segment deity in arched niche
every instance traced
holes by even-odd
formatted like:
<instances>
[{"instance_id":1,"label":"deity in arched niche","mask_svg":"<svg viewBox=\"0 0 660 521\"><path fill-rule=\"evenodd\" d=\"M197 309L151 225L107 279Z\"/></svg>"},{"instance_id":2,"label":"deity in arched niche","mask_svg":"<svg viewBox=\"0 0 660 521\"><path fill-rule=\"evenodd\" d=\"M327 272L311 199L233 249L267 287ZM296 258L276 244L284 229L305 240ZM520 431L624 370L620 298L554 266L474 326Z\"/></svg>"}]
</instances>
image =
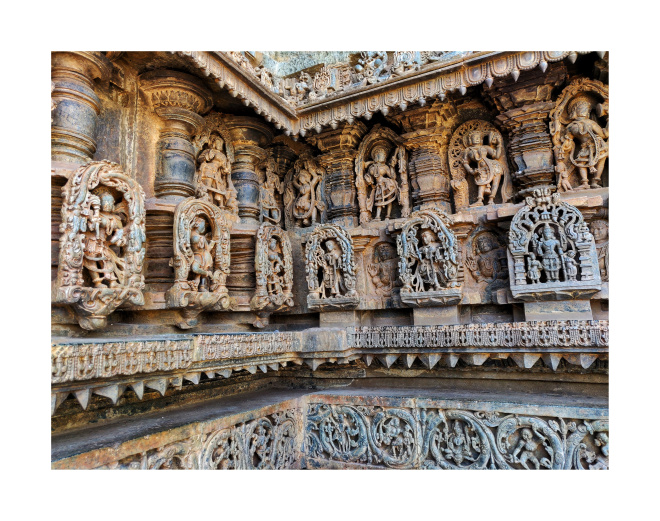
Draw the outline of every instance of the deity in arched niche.
<instances>
[{"instance_id":1,"label":"deity in arched niche","mask_svg":"<svg viewBox=\"0 0 660 521\"><path fill-rule=\"evenodd\" d=\"M325 297L331 297L336 296L340 293L343 282L341 276L340 267L342 251L339 245L335 239L328 239L325 244L326 251L323 256L324 262L323 283L323 287L325 291Z\"/></svg>"},{"instance_id":2,"label":"deity in arched niche","mask_svg":"<svg viewBox=\"0 0 660 521\"><path fill-rule=\"evenodd\" d=\"M555 231L546 223L541 233L532 237L532 246L536 253L541 259L542 265L548 281L553 282L559 281L560 270L562 267L562 260L564 253L559 240L555 236Z\"/></svg>"},{"instance_id":3,"label":"deity in arched niche","mask_svg":"<svg viewBox=\"0 0 660 521\"><path fill-rule=\"evenodd\" d=\"M398 195L398 188L396 180L396 173L393 167L386 163L387 155L387 150L383 147L375 147L371 153L372 160L365 164L368 168L365 176L365 180L372 188L371 192L368 198L367 203L370 210L375 206L376 210L375 220L380 220L381 210L385 207L386 213L385 218L389 219L391 214L392 206Z\"/></svg>"},{"instance_id":4,"label":"deity in arched niche","mask_svg":"<svg viewBox=\"0 0 660 521\"><path fill-rule=\"evenodd\" d=\"M199 166L196 176L195 182L198 187L211 192L211 200L220 208L225 208L234 213L238 212L237 194L231 179L231 169L229 161L223 151L224 147L224 141L219 135L211 135L209 142L209 146L199 154L198 158Z\"/></svg>"},{"instance_id":5,"label":"deity in arched niche","mask_svg":"<svg viewBox=\"0 0 660 521\"><path fill-rule=\"evenodd\" d=\"M191 247L193 254L193 261L190 268L192 285L200 292L205 292L212 291L214 283L217 278L213 270L214 260L212 252L216 242L208 239L204 232L206 231L206 222L202 217L196 217L191 228Z\"/></svg>"}]
</instances>

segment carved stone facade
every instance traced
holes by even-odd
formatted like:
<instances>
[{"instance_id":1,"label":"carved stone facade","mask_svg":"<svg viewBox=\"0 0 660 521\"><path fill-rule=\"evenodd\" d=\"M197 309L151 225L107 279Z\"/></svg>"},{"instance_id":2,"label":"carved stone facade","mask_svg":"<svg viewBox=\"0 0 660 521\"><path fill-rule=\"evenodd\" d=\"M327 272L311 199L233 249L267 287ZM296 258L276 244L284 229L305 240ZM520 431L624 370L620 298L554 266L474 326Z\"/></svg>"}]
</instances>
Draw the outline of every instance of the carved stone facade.
<instances>
[{"instance_id":1,"label":"carved stone facade","mask_svg":"<svg viewBox=\"0 0 660 521\"><path fill-rule=\"evenodd\" d=\"M427 51L285 52L265 51L83 52L53 52L51 98L52 439L80 432L80 446L54 443L54 466L73 468L608 468L607 396L609 357L609 53L601 51ZM148 433L147 411L163 417L174 429ZM500 397L494 406L474 405L484 393ZM130 423L133 440L121 438L121 422Z\"/></svg>"}]
</instances>

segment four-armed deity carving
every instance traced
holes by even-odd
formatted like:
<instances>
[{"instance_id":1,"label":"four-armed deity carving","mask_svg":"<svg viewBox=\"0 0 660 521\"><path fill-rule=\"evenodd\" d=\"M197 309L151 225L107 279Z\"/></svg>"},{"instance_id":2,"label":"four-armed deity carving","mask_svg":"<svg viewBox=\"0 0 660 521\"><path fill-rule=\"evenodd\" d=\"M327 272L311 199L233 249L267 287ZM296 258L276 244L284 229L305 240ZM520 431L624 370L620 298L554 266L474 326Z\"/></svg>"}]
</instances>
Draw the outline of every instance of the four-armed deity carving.
<instances>
[{"instance_id":1,"label":"four-armed deity carving","mask_svg":"<svg viewBox=\"0 0 660 521\"><path fill-rule=\"evenodd\" d=\"M505 156L503 139L501 134L490 122L479 120L470 120L459 126L452 136L449 149L449 162L456 210L459 211L469 206L475 207L484 205L484 199L487 195L487 205L494 205L499 191L500 203L507 203L513 196L512 185L509 170Z\"/></svg>"},{"instance_id":2,"label":"four-armed deity carving","mask_svg":"<svg viewBox=\"0 0 660 521\"><path fill-rule=\"evenodd\" d=\"M533 197L526 197L526 204L513 218L509 232L509 242L508 255L510 272L514 274L511 284L513 296L525 300L560 300L579 297L586 297L600 290L601 282L594 239L580 212L573 206L561 201L559 193L551 193L549 189L534 190Z\"/></svg>"},{"instance_id":3,"label":"four-armed deity carving","mask_svg":"<svg viewBox=\"0 0 660 521\"><path fill-rule=\"evenodd\" d=\"M562 92L550 117L550 132L552 136L556 164L557 182L560 191L579 190L602 187L601 179L609 153L609 88L599 81L582 78L572 83Z\"/></svg>"},{"instance_id":4,"label":"four-armed deity carving","mask_svg":"<svg viewBox=\"0 0 660 521\"><path fill-rule=\"evenodd\" d=\"M325 209L325 204L322 197L322 186L324 171L310 153L304 153L295 161L294 166L288 173L285 180L285 186L284 199L286 223L287 230L296 227L307 227L322 220L322 213Z\"/></svg>"},{"instance_id":5,"label":"four-armed deity carving","mask_svg":"<svg viewBox=\"0 0 660 521\"><path fill-rule=\"evenodd\" d=\"M460 300L461 288L458 279L458 252L456 239L450 228L453 223L450 217L438 209L415 211L403 226L397 238L397 249L399 256L399 275L403 286L401 290L401 301L409 305L418 306L428 306L454 304Z\"/></svg>"},{"instance_id":6,"label":"four-armed deity carving","mask_svg":"<svg viewBox=\"0 0 660 521\"><path fill-rule=\"evenodd\" d=\"M293 266L290 242L286 234L280 227L263 223L259 229L256 240L255 266L256 274L256 291L250 303L251 309L257 311L279 311L293 306Z\"/></svg>"},{"instance_id":7,"label":"four-armed deity carving","mask_svg":"<svg viewBox=\"0 0 660 521\"><path fill-rule=\"evenodd\" d=\"M353 243L349 233L339 226L332 224L324 224L316 227L308 239L305 250L305 262L309 292L307 300L310 309L353 308L357 306L359 299L356 289L356 267L354 257Z\"/></svg>"},{"instance_id":8,"label":"four-armed deity carving","mask_svg":"<svg viewBox=\"0 0 660 521\"><path fill-rule=\"evenodd\" d=\"M127 301L135 305L144 305L142 267L145 255L145 225L144 192L137 182L124 174L119 165L108 161L93 161L76 170L63 188L62 217L58 274L56 282L55 302L71 305L82 328L92 330L104 327L107 323L107 317L119 306Z\"/></svg>"},{"instance_id":9,"label":"four-armed deity carving","mask_svg":"<svg viewBox=\"0 0 660 521\"><path fill-rule=\"evenodd\" d=\"M360 146L355 160L356 184L360 215L360 223L365 224L372 220L378 221L382 218L387 219L394 217L392 211L395 204L400 207L399 217L408 217L410 213L406 150L401 144L400 138L389 129L376 125L372 131L365 137Z\"/></svg>"}]
</instances>

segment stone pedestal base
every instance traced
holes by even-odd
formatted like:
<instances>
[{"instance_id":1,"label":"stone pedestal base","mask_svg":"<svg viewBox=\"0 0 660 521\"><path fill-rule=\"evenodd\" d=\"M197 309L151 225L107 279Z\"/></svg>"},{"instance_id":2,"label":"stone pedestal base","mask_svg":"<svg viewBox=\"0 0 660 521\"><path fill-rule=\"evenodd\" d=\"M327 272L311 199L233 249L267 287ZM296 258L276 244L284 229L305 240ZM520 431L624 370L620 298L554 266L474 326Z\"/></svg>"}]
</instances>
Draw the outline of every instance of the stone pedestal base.
<instances>
[{"instance_id":1,"label":"stone pedestal base","mask_svg":"<svg viewBox=\"0 0 660 521\"><path fill-rule=\"evenodd\" d=\"M443 307L421 308L413 308L413 325L418 326L447 325L453 325L460 324L460 317L459 306L447 306Z\"/></svg>"},{"instance_id":2,"label":"stone pedestal base","mask_svg":"<svg viewBox=\"0 0 660 521\"><path fill-rule=\"evenodd\" d=\"M531 302L524 302L525 320L528 321L570 320L593 320L591 305L590 300L576 300L574 301Z\"/></svg>"}]
</instances>

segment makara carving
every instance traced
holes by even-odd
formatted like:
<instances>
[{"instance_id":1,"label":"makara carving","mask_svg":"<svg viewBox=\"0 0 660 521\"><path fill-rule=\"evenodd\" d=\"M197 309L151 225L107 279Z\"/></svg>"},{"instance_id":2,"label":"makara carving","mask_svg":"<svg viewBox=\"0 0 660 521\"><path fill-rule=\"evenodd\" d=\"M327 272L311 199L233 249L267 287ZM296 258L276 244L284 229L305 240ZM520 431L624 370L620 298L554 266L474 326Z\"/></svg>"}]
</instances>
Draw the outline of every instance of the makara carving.
<instances>
[{"instance_id":1,"label":"makara carving","mask_svg":"<svg viewBox=\"0 0 660 521\"><path fill-rule=\"evenodd\" d=\"M492 302L492 292L509 286L509 280L505 236L495 228L478 227L469 237L466 244L466 251L465 264L470 274L474 280L484 303Z\"/></svg>"},{"instance_id":2,"label":"makara carving","mask_svg":"<svg viewBox=\"0 0 660 521\"><path fill-rule=\"evenodd\" d=\"M409 191L407 169L407 153L398 136L390 129L376 125L372 130L363 140L359 148L355 161L356 182L357 194L360 212L360 223L365 224L372 220L388 219L393 216L392 211L396 202L399 207L399 216L404 218L410 216Z\"/></svg>"},{"instance_id":3,"label":"makara carving","mask_svg":"<svg viewBox=\"0 0 660 521\"><path fill-rule=\"evenodd\" d=\"M514 297L526 300L562 300L572 298L585 298L600 290L601 282L594 239L579 210L573 206L561 200L559 193L553 193L548 189L534 190L532 197L527 197L525 206L518 211L512 221L508 235L509 239L508 256L509 272L513 274L511 289Z\"/></svg>"},{"instance_id":4,"label":"makara carving","mask_svg":"<svg viewBox=\"0 0 660 521\"><path fill-rule=\"evenodd\" d=\"M293 265L290 242L285 232L280 227L263 223L259 229L256 239L255 267L256 273L256 291L250 303L251 309L257 311L276 311L285 309L293 306Z\"/></svg>"},{"instance_id":5,"label":"makara carving","mask_svg":"<svg viewBox=\"0 0 660 521\"><path fill-rule=\"evenodd\" d=\"M582 78L575 81L564 90L557 101L555 109L550 114L550 132L552 136L558 181L558 185L561 191L579 190L599 187L603 185L601 179L609 153L609 87L597 80Z\"/></svg>"},{"instance_id":6,"label":"makara carving","mask_svg":"<svg viewBox=\"0 0 660 521\"><path fill-rule=\"evenodd\" d=\"M76 170L63 188L62 217L58 273L55 290L55 302L71 305L81 327L90 331L107 325L107 318L117 307L126 302L136 305L144 305L143 289L145 285L142 270L145 253L145 222L144 193L140 185L133 179L125 175L118 164L107 161L93 161Z\"/></svg>"},{"instance_id":7,"label":"makara carving","mask_svg":"<svg viewBox=\"0 0 660 521\"><path fill-rule=\"evenodd\" d=\"M439 209L415 211L403 226L397 238L397 249L399 257L399 276L403 286L400 293L402 302L414 306L429 306L455 304L461 299L461 289L458 279L458 251L456 238L450 228L453 223L452 219Z\"/></svg>"},{"instance_id":8,"label":"makara carving","mask_svg":"<svg viewBox=\"0 0 660 521\"><path fill-rule=\"evenodd\" d=\"M192 197L185 200L177 206L174 219L174 256L169 263L175 270L175 284L166 292L166 301L169 308L181 308L181 319L176 325L186 330L198 324L198 315L205 309L227 309L231 306L226 283L227 277L230 271L230 236L226 213L210 203L209 199ZM197 193L204 194L203 189Z\"/></svg>"},{"instance_id":9,"label":"makara carving","mask_svg":"<svg viewBox=\"0 0 660 521\"><path fill-rule=\"evenodd\" d=\"M305 260L309 293L307 298L308 306L312 309L347 308L355 308L359 302L359 297L356 290L356 269L352 239L345 229L333 224L324 224L316 227L308 239L305 250Z\"/></svg>"},{"instance_id":10,"label":"makara carving","mask_svg":"<svg viewBox=\"0 0 660 521\"><path fill-rule=\"evenodd\" d=\"M325 209L322 194L322 188L325 171L310 154L305 152L295 161L294 166L288 173L285 179L285 186L284 199L286 228L291 229L295 227L307 227L318 222L322 222L322 215Z\"/></svg>"},{"instance_id":11,"label":"makara carving","mask_svg":"<svg viewBox=\"0 0 660 521\"><path fill-rule=\"evenodd\" d=\"M502 135L491 123L481 120L470 120L459 126L452 136L448 152L456 212L470 206L483 206L486 195L488 205L495 204L499 190L499 202L506 203L513 198L513 189L508 166L504 152L504 145Z\"/></svg>"}]
</instances>

